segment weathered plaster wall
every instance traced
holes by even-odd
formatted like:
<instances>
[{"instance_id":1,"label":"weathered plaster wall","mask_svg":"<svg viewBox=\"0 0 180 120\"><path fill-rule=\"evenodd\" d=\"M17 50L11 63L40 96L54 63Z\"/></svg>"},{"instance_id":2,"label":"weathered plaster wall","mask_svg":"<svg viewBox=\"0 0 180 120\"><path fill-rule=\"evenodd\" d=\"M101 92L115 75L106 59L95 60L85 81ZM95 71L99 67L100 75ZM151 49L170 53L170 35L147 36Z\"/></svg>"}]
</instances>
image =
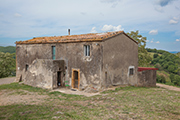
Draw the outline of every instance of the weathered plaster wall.
<instances>
[{"instance_id":1,"label":"weathered plaster wall","mask_svg":"<svg viewBox=\"0 0 180 120\"><path fill-rule=\"evenodd\" d=\"M43 88L52 89L53 75L53 61L51 60L37 59L33 61L32 64L29 65L28 69L23 71L23 76L22 78L24 83L35 87L39 87Z\"/></svg>"},{"instance_id":2,"label":"weathered plaster wall","mask_svg":"<svg viewBox=\"0 0 180 120\"><path fill-rule=\"evenodd\" d=\"M56 59L64 60L65 62L65 66L67 66L66 74L66 78L69 82L70 87L71 85L71 81L72 69L80 70L80 90L84 90L85 89L89 86L92 86L97 89L100 89L101 81L100 75L101 71L102 63L102 48L101 43L93 42L83 42L79 43L72 43L64 44L66 43L60 44L56 44L57 52ZM90 56L84 56L84 45L90 45Z\"/></svg>"},{"instance_id":3,"label":"weathered plaster wall","mask_svg":"<svg viewBox=\"0 0 180 120\"><path fill-rule=\"evenodd\" d=\"M71 87L72 69L80 70L80 83L79 90L83 90L89 87L92 87L98 90L102 87L107 87L113 85L119 85L126 84L137 85L137 79L138 57L138 45L133 41L123 34L119 35L120 36L113 37L108 40L104 42L87 42L69 43L47 44L29 44L17 45L16 49L17 61L17 70L16 72L17 78L22 75L22 80L28 82L25 78L27 78L25 72L25 68L26 64L30 66L34 60L42 59L51 61L45 69L48 71L52 71L52 78L48 78L52 83L52 88L57 88L57 71L62 70L63 72L63 81ZM90 56L84 56L84 45L90 45ZM52 60L52 46L56 46L56 60ZM134 75L129 76L128 71L129 73L129 67L134 67ZM39 77L35 79L42 79L42 77ZM40 82L37 82L36 85L37 86ZM28 73L30 77L30 75L32 74Z\"/></svg>"},{"instance_id":4,"label":"weathered plaster wall","mask_svg":"<svg viewBox=\"0 0 180 120\"><path fill-rule=\"evenodd\" d=\"M80 43L72 43L52 44L28 44L18 45L16 46L17 64L17 70L16 72L17 78L22 75L22 80L27 82L26 78L25 69L26 64L30 66L33 62L35 60L41 59L54 61L54 63L49 64L49 69L50 68L54 65L52 76L54 77L51 80L54 82L50 84L52 84L53 88L57 88L57 70L58 72L60 67L63 71L64 76L63 81L66 81L69 86L71 86L71 81L72 69L79 69L80 71L80 88L78 89L82 90L88 87L88 86L92 86L96 88L96 89L100 89L101 81L100 75L101 71L102 63L102 47L100 41L98 44L95 42L82 42ZM91 52L89 57L85 56L84 55L84 45L90 45ZM52 46L56 46L56 60L52 60ZM59 61L57 60L63 60L65 65L61 66L63 64L56 65L55 61ZM36 85L37 86L38 82Z\"/></svg>"},{"instance_id":5,"label":"weathered plaster wall","mask_svg":"<svg viewBox=\"0 0 180 120\"><path fill-rule=\"evenodd\" d=\"M146 70L144 71L138 72L138 86L147 87L155 87L156 85L156 70Z\"/></svg>"},{"instance_id":6,"label":"weathered plaster wall","mask_svg":"<svg viewBox=\"0 0 180 120\"><path fill-rule=\"evenodd\" d=\"M105 87L107 87L113 85L125 85L123 84L137 85L137 77L138 59L138 45L133 41L129 38L123 34L120 35L115 37L114 37L109 40L107 40L104 42L103 53L103 71L102 75L104 80L103 85ZM134 67L134 75L130 75L129 77L129 68L132 68L130 67Z\"/></svg>"}]
</instances>

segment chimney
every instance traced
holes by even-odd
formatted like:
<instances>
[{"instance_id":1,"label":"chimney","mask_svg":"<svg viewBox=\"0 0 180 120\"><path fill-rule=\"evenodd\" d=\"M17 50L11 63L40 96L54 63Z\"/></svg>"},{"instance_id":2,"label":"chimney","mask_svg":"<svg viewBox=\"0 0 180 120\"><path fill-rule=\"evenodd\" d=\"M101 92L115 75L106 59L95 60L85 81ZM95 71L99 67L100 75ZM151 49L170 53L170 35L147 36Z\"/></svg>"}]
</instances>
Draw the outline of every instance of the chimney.
<instances>
[{"instance_id":1,"label":"chimney","mask_svg":"<svg viewBox=\"0 0 180 120\"><path fill-rule=\"evenodd\" d=\"M68 35L70 35L70 29L68 29Z\"/></svg>"}]
</instances>

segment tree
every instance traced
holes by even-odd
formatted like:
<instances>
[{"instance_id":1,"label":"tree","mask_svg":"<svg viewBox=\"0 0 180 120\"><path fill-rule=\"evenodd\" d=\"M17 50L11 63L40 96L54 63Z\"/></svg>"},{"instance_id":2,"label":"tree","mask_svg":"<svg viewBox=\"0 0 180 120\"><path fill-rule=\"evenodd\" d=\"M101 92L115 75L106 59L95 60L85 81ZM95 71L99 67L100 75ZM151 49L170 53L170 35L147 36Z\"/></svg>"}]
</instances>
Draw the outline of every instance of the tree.
<instances>
[{"instance_id":1,"label":"tree","mask_svg":"<svg viewBox=\"0 0 180 120\"><path fill-rule=\"evenodd\" d=\"M14 58L15 54L6 53L0 52L0 78L7 77L11 75L15 74L15 71L16 67L15 69L16 63Z\"/></svg>"},{"instance_id":2,"label":"tree","mask_svg":"<svg viewBox=\"0 0 180 120\"><path fill-rule=\"evenodd\" d=\"M174 78L174 82L173 80L174 85L178 85L179 87L180 83L180 76L179 75L175 75Z\"/></svg>"},{"instance_id":3,"label":"tree","mask_svg":"<svg viewBox=\"0 0 180 120\"><path fill-rule=\"evenodd\" d=\"M162 83L166 83L166 80L164 76L162 75L158 75L157 73L156 80L157 82Z\"/></svg>"},{"instance_id":4,"label":"tree","mask_svg":"<svg viewBox=\"0 0 180 120\"><path fill-rule=\"evenodd\" d=\"M0 52L8 53L6 52L11 53L15 53L16 49L16 47L14 46L8 46L6 47L0 46Z\"/></svg>"},{"instance_id":5,"label":"tree","mask_svg":"<svg viewBox=\"0 0 180 120\"><path fill-rule=\"evenodd\" d=\"M167 69L169 65L167 62L164 62L163 67L165 69Z\"/></svg>"},{"instance_id":6,"label":"tree","mask_svg":"<svg viewBox=\"0 0 180 120\"><path fill-rule=\"evenodd\" d=\"M166 79L162 74L161 77L161 83L166 83Z\"/></svg>"},{"instance_id":7,"label":"tree","mask_svg":"<svg viewBox=\"0 0 180 120\"><path fill-rule=\"evenodd\" d=\"M171 73L170 76L171 81L173 84L174 78L175 75Z\"/></svg>"},{"instance_id":8,"label":"tree","mask_svg":"<svg viewBox=\"0 0 180 120\"><path fill-rule=\"evenodd\" d=\"M175 69L175 66L171 65L168 66L168 71L172 73L174 73Z\"/></svg>"},{"instance_id":9,"label":"tree","mask_svg":"<svg viewBox=\"0 0 180 120\"><path fill-rule=\"evenodd\" d=\"M133 32L135 31L131 31L130 33L126 33L137 42L138 42L138 60L139 66L148 66L150 64L151 58L146 49L145 50L146 42L146 37L144 37L141 35L139 35L139 31L137 30L138 31Z\"/></svg>"},{"instance_id":10,"label":"tree","mask_svg":"<svg viewBox=\"0 0 180 120\"><path fill-rule=\"evenodd\" d=\"M156 52L153 56L153 58L157 58L159 56Z\"/></svg>"},{"instance_id":11,"label":"tree","mask_svg":"<svg viewBox=\"0 0 180 120\"><path fill-rule=\"evenodd\" d=\"M156 63L155 66L157 68L160 70L162 70L162 66L158 63Z\"/></svg>"}]
</instances>

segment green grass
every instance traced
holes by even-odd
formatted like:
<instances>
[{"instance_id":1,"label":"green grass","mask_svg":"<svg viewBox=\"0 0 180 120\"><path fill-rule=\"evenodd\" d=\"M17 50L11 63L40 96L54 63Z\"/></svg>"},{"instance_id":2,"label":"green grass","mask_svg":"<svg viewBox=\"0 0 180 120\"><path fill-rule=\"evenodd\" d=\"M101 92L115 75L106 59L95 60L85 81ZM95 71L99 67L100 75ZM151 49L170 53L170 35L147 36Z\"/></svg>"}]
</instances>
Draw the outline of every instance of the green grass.
<instances>
[{"instance_id":1,"label":"green grass","mask_svg":"<svg viewBox=\"0 0 180 120\"><path fill-rule=\"evenodd\" d=\"M0 92L5 90L9 91L13 90L15 94L11 95L18 95L16 94L24 95L24 93L18 91L25 90L30 92L39 93L39 97L44 95L48 96L44 101L38 104L13 104L4 106L0 106L0 119L14 119L12 120L21 119L50 119L55 118L53 119L86 120L90 120L94 119L102 120L106 119L108 120L131 119L180 119L180 92L172 91L156 87L152 88L138 87L121 87L114 90L104 91L100 95L89 97L82 96L76 95L70 95L62 93L57 92L53 92L39 88L34 88L30 86L25 85L21 85L17 83L13 83L8 85L0 85Z\"/></svg>"},{"instance_id":2,"label":"green grass","mask_svg":"<svg viewBox=\"0 0 180 120\"><path fill-rule=\"evenodd\" d=\"M0 85L0 90L5 90L3 89L10 90L20 90L18 89L26 90L32 92L45 93L49 91L50 90L35 87L30 86L22 84L14 83L10 83L12 84L8 84Z\"/></svg>"}]
</instances>

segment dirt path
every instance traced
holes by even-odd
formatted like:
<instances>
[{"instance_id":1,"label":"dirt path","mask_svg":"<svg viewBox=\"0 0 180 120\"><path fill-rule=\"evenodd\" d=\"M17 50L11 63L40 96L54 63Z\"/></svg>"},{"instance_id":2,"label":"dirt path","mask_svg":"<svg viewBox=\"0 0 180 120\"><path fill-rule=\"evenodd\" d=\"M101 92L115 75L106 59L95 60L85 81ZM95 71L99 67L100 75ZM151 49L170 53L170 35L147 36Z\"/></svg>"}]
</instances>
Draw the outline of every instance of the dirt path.
<instances>
[{"instance_id":1,"label":"dirt path","mask_svg":"<svg viewBox=\"0 0 180 120\"><path fill-rule=\"evenodd\" d=\"M158 83L156 83L156 87L157 86L171 90L178 91L180 91L180 88L172 86L162 84Z\"/></svg>"},{"instance_id":2,"label":"dirt path","mask_svg":"<svg viewBox=\"0 0 180 120\"><path fill-rule=\"evenodd\" d=\"M5 84L9 84L13 82L14 82L15 78L16 77L11 77L7 78L4 78L0 79L0 85Z\"/></svg>"}]
</instances>

